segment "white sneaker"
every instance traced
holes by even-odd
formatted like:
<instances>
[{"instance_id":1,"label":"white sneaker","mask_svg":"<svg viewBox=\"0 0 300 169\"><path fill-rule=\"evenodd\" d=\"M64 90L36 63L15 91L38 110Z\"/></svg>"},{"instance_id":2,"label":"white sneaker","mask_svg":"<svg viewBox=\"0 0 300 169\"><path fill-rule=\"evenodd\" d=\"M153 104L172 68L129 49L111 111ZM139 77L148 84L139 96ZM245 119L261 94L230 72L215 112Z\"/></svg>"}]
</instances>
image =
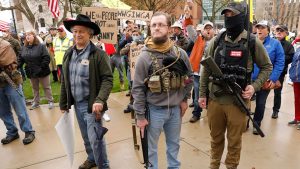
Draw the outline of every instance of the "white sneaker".
<instances>
[{"instance_id":1,"label":"white sneaker","mask_svg":"<svg viewBox=\"0 0 300 169\"><path fill-rule=\"evenodd\" d=\"M54 108L54 103L53 102L49 102L48 109L50 109Z\"/></svg>"},{"instance_id":2,"label":"white sneaker","mask_svg":"<svg viewBox=\"0 0 300 169\"><path fill-rule=\"evenodd\" d=\"M103 117L106 122L109 122L111 120L107 113L105 113L104 112Z\"/></svg>"}]
</instances>

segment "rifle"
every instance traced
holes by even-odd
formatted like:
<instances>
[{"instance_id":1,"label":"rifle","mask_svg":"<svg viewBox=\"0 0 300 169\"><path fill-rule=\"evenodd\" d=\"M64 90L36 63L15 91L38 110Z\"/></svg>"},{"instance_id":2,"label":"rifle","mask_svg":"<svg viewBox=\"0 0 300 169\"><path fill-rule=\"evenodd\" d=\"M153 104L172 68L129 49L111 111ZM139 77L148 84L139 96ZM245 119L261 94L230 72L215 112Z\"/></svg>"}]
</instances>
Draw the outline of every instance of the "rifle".
<instances>
[{"instance_id":1,"label":"rifle","mask_svg":"<svg viewBox=\"0 0 300 169\"><path fill-rule=\"evenodd\" d=\"M18 85L14 83L14 82L8 74L3 70L2 70L0 74L0 78L1 76L5 81L6 79L6 81L11 87L15 89L20 96L23 97L22 93L18 90Z\"/></svg>"},{"instance_id":2,"label":"rifle","mask_svg":"<svg viewBox=\"0 0 300 169\"><path fill-rule=\"evenodd\" d=\"M143 162L140 163L144 164L144 168L149 169L147 168L152 167L152 165L149 161L148 150L148 146L147 129L147 125L144 130L144 136L142 139L142 134L140 129L140 138L142 150L143 158ZM136 130L136 122L134 109L131 107L130 106L131 112L132 127L133 139L134 145L134 149L139 151L140 149L140 145L138 144ZM145 116L148 121L148 107L146 107L146 114Z\"/></svg>"},{"instance_id":3,"label":"rifle","mask_svg":"<svg viewBox=\"0 0 300 169\"><path fill-rule=\"evenodd\" d=\"M218 78L218 80L222 81L222 85L232 94L235 96L242 108L253 124L254 127L262 138L263 137L265 136L263 132L259 126L253 119L251 116L250 112L245 103L241 95L242 91L242 88L235 82L235 78L231 76L225 76L220 69L211 56L201 61L201 64L210 70L214 76Z\"/></svg>"},{"instance_id":4,"label":"rifle","mask_svg":"<svg viewBox=\"0 0 300 169\"><path fill-rule=\"evenodd\" d=\"M147 130L147 126L145 126L144 131L144 137L142 137L141 131L140 129L140 133L142 148L144 162L141 164L144 164L144 168L147 169L150 167L152 167L152 165L149 161L148 150L148 143ZM149 121L149 109L147 105L146 107L145 116L148 121Z\"/></svg>"}]
</instances>

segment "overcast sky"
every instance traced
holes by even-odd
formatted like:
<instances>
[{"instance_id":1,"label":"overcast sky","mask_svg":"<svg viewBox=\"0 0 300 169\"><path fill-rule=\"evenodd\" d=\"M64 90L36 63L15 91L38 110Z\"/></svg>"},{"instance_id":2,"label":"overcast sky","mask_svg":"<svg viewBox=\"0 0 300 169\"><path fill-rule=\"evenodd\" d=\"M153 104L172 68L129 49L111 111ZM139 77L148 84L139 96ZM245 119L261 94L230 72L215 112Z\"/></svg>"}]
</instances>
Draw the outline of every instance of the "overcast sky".
<instances>
[{"instance_id":1,"label":"overcast sky","mask_svg":"<svg viewBox=\"0 0 300 169\"><path fill-rule=\"evenodd\" d=\"M10 10L6 10L8 11L0 11L1 20L8 22L12 22L12 14ZM0 0L3 6L8 6L9 2L9 0Z\"/></svg>"}]
</instances>

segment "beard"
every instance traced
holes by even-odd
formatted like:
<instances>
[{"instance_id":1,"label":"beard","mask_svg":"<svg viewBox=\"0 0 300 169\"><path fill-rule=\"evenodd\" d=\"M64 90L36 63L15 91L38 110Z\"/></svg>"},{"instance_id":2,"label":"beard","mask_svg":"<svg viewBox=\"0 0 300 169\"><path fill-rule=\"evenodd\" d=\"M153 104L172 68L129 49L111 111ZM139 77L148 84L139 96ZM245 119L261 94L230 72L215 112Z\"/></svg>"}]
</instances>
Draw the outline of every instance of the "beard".
<instances>
[{"instance_id":1,"label":"beard","mask_svg":"<svg viewBox=\"0 0 300 169\"><path fill-rule=\"evenodd\" d=\"M152 39L154 44L160 45L161 44L165 43L168 39L168 35L165 35L161 37L153 37Z\"/></svg>"}]
</instances>

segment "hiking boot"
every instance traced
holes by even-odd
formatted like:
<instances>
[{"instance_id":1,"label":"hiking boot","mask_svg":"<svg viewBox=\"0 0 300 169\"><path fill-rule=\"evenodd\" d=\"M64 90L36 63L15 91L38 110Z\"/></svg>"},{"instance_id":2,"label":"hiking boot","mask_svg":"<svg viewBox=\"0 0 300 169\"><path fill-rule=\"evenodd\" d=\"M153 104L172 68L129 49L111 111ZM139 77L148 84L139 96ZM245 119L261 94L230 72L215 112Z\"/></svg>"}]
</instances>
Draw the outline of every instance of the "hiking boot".
<instances>
[{"instance_id":1,"label":"hiking boot","mask_svg":"<svg viewBox=\"0 0 300 169\"><path fill-rule=\"evenodd\" d=\"M34 132L26 132L25 134L25 138L23 140L23 144L26 145L31 143L31 141L32 143L35 138L35 136Z\"/></svg>"},{"instance_id":2,"label":"hiking boot","mask_svg":"<svg viewBox=\"0 0 300 169\"><path fill-rule=\"evenodd\" d=\"M188 106L190 107L194 107L194 103L192 103Z\"/></svg>"},{"instance_id":3,"label":"hiking boot","mask_svg":"<svg viewBox=\"0 0 300 169\"><path fill-rule=\"evenodd\" d=\"M82 164L80 165L78 169L92 169L90 168L96 167L96 166L95 162L91 162L87 160Z\"/></svg>"},{"instance_id":4,"label":"hiking boot","mask_svg":"<svg viewBox=\"0 0 300 169\"><path fill-rule=\"evenodd\" d=\"M298 121L294 119L295 120L293 120L289 122L288 121L288 125L294 125L299 123L299 121Z\"/></svg>"},{"instance_id":5,"label":"hiking boot","mask_svg":"<svg viewBox=\"0 0 300 169\"><path fill-rule=\"evenodd\" d=\"M259 135L259 134L256 128L253 128L253 134L255 135Z\"/></svg>"},{"instance_id":6,"label":"hiking boot","mask_svg":"<svg viewBox=\"0 0 300 169\"><path fill-rule=\"evenodd\" d=\"M33 110L40 107L39 104L35 103L33 103L30 109L31 110Z\"/></svg>"},{"instance_id":7,"label":"hiking boot","mask_svg":"<svg viewBox=\"0 0 300 169\"><path fill-rule=\"evenodd\" d=\"M126 113L130 113L131 111L132 110L127 107L126 110L125 108L123 112Z\"/></svg>"},{"instance_id":8,"label":"hiking boot","mask_svg":"<svg viewBox=\"0 0 300 169\"><path fill-rule=\"evenodd\" d=\"M273 111L272 117L273 119L277 119L278 117L278 113L280 112L276 111Z\"/></svg>"},{"instance_id":9,"label":"hiking boot","mask_svg":"<svg viewBox=\"0 0 300 169\"><path fill-rule=\"evenodd\" d=\"M196 122L201 118L193 115L190 119L189 122L194 123Z\"/></svg>"},{"instance_id":10,"label":"hiking boot","mask_svg":"<svg viewBox=\"0 0 300 169\"><path fill-rule=\"evenodd\" d=\"M1 143L4 144L8 144L13 141L19 138L19 134L17 134L13 136L7 136L1 140Z\"/></svg>"},{"instance_id":11,"label":"hiking boot","mask_svg":"<svg viewBox=\"0 0 300 169\"><path fill-rule=\"evenodd\" d=\"M53 109L54 107L54 103L53 102L49 102L48 109Z\"/></svg>"}]
</instances>

